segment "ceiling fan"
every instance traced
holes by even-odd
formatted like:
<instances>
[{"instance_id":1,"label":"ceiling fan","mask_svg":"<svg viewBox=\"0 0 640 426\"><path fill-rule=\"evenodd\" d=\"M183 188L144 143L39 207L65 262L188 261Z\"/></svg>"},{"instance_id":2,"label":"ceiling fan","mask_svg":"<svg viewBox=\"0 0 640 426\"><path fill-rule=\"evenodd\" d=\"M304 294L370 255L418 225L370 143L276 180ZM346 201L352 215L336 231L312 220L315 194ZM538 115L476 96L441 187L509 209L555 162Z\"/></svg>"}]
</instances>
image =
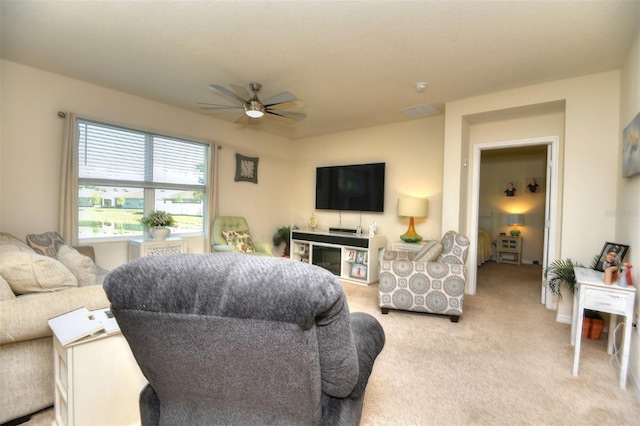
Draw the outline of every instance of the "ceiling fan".
<instances>
[{"instance_id":1,"label":"ceiling fan","mask_svg":"<svg viewBox=\"0 0 640 426\"><path fill-rule=\"evenodd\" d=\"M226 97L235 101L240 102L240 105L224 105L201 102L196 102L205 110L228 110L239 109L244 110L244 114L237 119L234 123L248 124L257 123L263 116L267 116L288 124L292 124L304 119L307 115L303 112L284 111L293 108L306 108L305 102L297 98L292 94L288 92L283 92L268 99L263 102L257 97L262 87L260 83L254 82L249 87L252 93L251 95L245 87L232 84L228 85L234 90L232 91L222 86L213 84L208 86Z\"/></svg>"}]
</instances>

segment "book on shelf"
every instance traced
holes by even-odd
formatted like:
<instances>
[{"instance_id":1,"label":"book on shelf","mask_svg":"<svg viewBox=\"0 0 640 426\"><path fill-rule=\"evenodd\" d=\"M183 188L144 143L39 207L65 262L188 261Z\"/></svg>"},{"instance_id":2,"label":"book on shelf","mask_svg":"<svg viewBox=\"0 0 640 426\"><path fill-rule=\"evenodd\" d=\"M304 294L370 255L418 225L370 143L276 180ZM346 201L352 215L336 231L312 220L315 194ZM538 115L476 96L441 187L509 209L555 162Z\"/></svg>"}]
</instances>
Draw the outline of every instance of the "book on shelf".
<instances>
[{"instance_id":1,"label":"book on shelf","mask_svg":"<svg viewBox=\"0 0 640 426\"><path fill-rule=\"evenodd\" d=\"M109 335L118 332L119 328L115 319L110 313L109 308L106 308L94 311L90 311L85 307L83 307L55 317L48 320L49 327L60 343L64 346L78 341L103 335Z\"/></svg>"}]
</instances>

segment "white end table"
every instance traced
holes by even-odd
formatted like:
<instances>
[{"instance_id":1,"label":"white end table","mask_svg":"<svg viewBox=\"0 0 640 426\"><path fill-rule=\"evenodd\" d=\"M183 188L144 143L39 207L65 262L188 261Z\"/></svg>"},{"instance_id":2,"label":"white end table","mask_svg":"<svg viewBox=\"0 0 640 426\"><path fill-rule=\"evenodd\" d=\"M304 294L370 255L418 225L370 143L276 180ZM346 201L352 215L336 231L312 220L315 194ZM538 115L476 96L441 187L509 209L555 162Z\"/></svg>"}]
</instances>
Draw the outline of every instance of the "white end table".
<instances>
[{"instance_id":1,"label":"white end table","mask_svg":"<svg viewBox=\"0 0 640 426\"><path fill-rule=\"evenodd\" d=\"M182 238L176 237L168 237L164 240L156 240L149 238L134 238L129 241L129 248L128 259L131 260L139 257L150 256L159 256L182 253L187 253L187 241Z\"/></svg>"},{"instance_id":2,"label":"white end table","mask_svg":"<svg viewBox=\"0 0 640 426\"><path fill-rule=\"evenodd\" d=\"M87 338L62 346L54 332L54 372L55 376L54 403L55 418L53 424L57 426L86 425L131 425L140 423L139 394L148 382L141 372L128 344L118 328L110 333ZM92 312L97 315L107 309Z\"/></svg>"},{"instance_id":3,"label":"white end table","mask_svg":"<svg viewBox=\"0 0 640 426\"><path fill-rule=\"evenodd\" d=\"M575 345L574 356L573 375L577 376L578 372L582 324L584 317L584 309L590 309L611 314L610 325L608 336L608 353L612 355L615 334L611 327L615 326L617 315L625 315L625 320L620 377L619 382L620 387L624 389L626 385L631 337L632 321L636 290L634 286L619 287L616 283L609 285L604 284L604 272L586 268L576 267L575 272L577 286L574 294L573 317L571 331L571 343Z\"/></svg>"}]
</instances>

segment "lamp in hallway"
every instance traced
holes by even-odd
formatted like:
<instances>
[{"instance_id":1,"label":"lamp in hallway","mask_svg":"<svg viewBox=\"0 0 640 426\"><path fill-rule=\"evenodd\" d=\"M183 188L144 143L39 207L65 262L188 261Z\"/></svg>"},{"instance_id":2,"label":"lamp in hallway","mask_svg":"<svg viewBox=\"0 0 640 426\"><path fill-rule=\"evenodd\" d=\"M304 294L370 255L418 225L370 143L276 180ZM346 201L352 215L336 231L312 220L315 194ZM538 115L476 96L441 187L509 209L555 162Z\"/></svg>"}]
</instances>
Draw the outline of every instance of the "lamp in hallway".
<instances>
[{"instance_id":1,"label":"lamp in hallway","mask_svg":"<svg viewBox=\"0 0 640 426\"><path fill-rule=\"evenodd\" d=\"M507 217L507 221L509 226L513 226L513 227L510 232L511 237L512 236L519 236L521 232L518 228L518 225L524 225L524 214L509 214Z\"/></svg>"},{"instance_id":2,"label":"lamp in hallway","mask_svg":"<svg viewBox=\"0 0 640 426\"><path fill-rule=\"evenodd\" d=\"M415 231L414 222L414 217L427 217L428 209L428 199L404 197L398 199L398 216L410 217L409 227L406 233L400 236L403 241L411 243L416 243L422 240L422 237Z\"/></svg>"}]
</instances>

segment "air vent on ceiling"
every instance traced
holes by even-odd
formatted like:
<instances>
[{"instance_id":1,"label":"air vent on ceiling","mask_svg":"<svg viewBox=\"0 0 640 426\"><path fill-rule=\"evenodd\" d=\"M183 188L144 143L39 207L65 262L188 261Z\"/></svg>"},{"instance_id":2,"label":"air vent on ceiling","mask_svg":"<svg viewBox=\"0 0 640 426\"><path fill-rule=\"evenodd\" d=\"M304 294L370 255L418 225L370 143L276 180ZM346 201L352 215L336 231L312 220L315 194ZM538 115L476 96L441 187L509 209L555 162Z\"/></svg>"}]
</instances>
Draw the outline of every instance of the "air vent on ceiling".
<instances>
[{"instance_id":1,"label":"air vent on ceiling","mask_svg":"<svg viewBox=\"0 0 640 426\"><path fill-rule=\"evenodd\" d=\"M401 111L406 115L412 118L426 117L427 116L440 114L442 112L438 108L431 104L422 104L417 106L402 108Z\"/></svg>"}]
</instances>

